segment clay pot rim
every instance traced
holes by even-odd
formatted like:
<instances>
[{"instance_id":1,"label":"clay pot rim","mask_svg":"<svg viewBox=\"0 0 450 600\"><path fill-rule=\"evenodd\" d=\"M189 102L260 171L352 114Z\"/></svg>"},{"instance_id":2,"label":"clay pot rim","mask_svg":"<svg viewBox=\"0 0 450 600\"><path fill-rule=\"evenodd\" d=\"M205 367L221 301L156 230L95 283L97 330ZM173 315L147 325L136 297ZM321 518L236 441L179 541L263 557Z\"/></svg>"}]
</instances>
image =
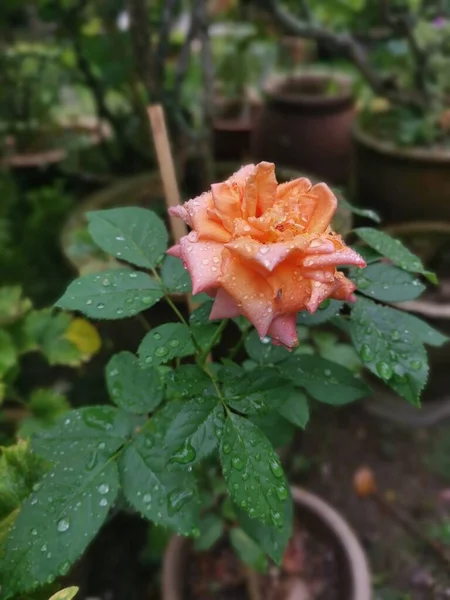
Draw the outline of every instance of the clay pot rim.
<instances>
[{"instance_id":1,"label":"clay pot rim","mask_svg":"<svg viewBox=\"0 0 450 600\"><path fill-rule=\"evenodd\" d=\"M339 73L313 71L296 74L292 76L276 75L270 77L263 87L263 93L272 101L280 104L301 106L308 107L333 107L340 104L353 103L353 96L351 88L352 78L343 73ZM339 84L340 88L338 92L329 95L293 93L281 91L280 87L290 81L301 83L306 81L322 83L332 80Z\"/></svg>"},{"instance_id":2,"label":"clay pot rim","mask_svg":"<svg viewBox=\"0 0 450 600\"><path fill-rule=\"evenodd\" d=\"M352 134L356 142L363 146L367 147L381 154L398 159L403 159L429 163L450 163L450 150L420 147L412 147L404 148L395 144L396 143L377 138L363 129L356 120L352 128Z\"/></svg>"},{"instance_id":3,"label":"clay pot rim","mask_svg":"<svg viewBox=\"0 0 450 600\"><path fill-rule=\"evenodd\" d=\"M353 530L337 510L318 496L299 487L291 486L294 503L314 513L332 533L340 544L348 566L353 590L348 600L372 600L370 571L365 553ZM180 579L180 571L183 566L189 544L189 540L180 536L174 536L169 543L164 555L162 578L162 594L163 600L183 600L182 583Z\"/></svg>"}]
</instances>

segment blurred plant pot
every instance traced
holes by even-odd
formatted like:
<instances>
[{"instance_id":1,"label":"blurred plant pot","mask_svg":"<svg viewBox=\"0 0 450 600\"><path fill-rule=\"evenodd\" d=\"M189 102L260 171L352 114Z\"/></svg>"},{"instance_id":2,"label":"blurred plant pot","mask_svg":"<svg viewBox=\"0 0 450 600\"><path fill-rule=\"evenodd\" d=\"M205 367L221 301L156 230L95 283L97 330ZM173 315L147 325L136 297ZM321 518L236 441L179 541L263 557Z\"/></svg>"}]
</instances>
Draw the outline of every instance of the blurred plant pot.
<instances>
[{"instance_id":1,"label":"blurred plant pot","mask_svg":"<svg viewBox=\"0 0 450 600\"><path fill-rule=\"evenodd\" d=\"M120 268L124 265L98 248L92 240L88 232L86 213L90 211L130 206L138 206L152 210L158 214L168 224L167 211L162 183L158 172L150 172L145 174L120 180L101 191L89 196L75 208L63 227L60 238L60 242L63 254L78 275L100 272L111 269ZM101 321L95 323L103 334L112 341L115 347L135 351L145 332L143 325L139 317L131 319L119 320L113 322ZM157 325L171 319L173 315L170 308L164 303L160 303L142 314L151 325ZM173 295L174 299L184 305L183 297L179 295Z\"/></svg>"},{"instance_id":2,"label":"blurred plant pot","mask_svg":"<svg viewBox=\"0 0 450 600\"><path fill-rule=\"evenodd\" d=\"M355 145L355 157L353 173L354 196L358 204L379 210L386 222L401 222L419 220L450 219L450 151L438 149L416 148L400 148L392 142L378 139L365 131L357 123L353 130Z\"/></svg>"},{"instance_id":3,"label":"blurred plant pot","mask_svg":"<svg viewBox=\"0 0 450 600\"><path fill-rule=\"evenodd\" d=\"M421 298L401 303L395 306L425 321L444 335L450 336L450 223L426 221L404 223L388 226L385 231L403 242L410 250L419 256L426 267L437 272L439 279L439 286L429 286ZM446 419L450 419L450 398L447 392L450 363L450 343L440 347L426 346L429 360L430 374L422 399L422 405L420 411L383 387L376 391L374 398L365 403L365 407L373 414L404 426L422 428L433 426Z\"/></svg>"},{"instance_id":4,"label":"blurred plant pot","mask_svg":"<svg viewBox=\"0 0 450 600\"><path fill-rule=\"evenodd\" d=\"M275 78L265 88L266 101L255 124L251 146L252 156L257 160L267 160L287 166L305 170L334 183L346 183L350 171L351 153L351 126L354 115L354 102L351 92L351 81L343 75L320 73L307 73L291 77Z\"/></svg>"},{"instance_id":5,"label":"blurred plant pot","mask_svg":"<svg viewBox=\"0 0 450 600\"><path fill-rule=\"evenodd\" d=\"M334 508L319 497L300 488L293 487L292 492L297 520L325 544L328 549L336 555L339 571L339 580L337 586L337 595L332 597L340 600L370 600L372 596L370 574L366 556L355 534L345 520ZM191 542L185 538L176 536L172 539L167 548L164 556L162 582L162 594L163 600L183 600L187 598L186 574L192 550ZM323 598L330 598L329 591L324 590ZM266 597L261 593L261 598Z\"/></svg>"},{"instance_id":6,"label":"blurred plant pot","mask_svg":"<svg viewBox=\"0 0 450 600\"><path fill-rule=\"evenodd\" d=\"M247 103L238 100L232 101L219 98L216 102L217 115L213 122L213 140L214 156L216 160L242 161L247 159L250 153L250 146L251 134L254 126L255 120L260 110L260 106L255 103Z\"/></svg>"}]
</instances>

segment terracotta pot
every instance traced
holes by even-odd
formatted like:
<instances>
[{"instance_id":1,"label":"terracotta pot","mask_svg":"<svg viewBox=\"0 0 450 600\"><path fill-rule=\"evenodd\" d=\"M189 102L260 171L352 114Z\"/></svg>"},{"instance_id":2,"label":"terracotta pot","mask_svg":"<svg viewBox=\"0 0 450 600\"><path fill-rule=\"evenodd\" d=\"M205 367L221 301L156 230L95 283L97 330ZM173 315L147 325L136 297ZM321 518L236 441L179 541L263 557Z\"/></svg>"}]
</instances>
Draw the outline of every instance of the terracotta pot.
<instances>
[{"instance_id":1,"label":"terracotta pot","mask_svg":"<svg viewBox=\"0 0 450 600\"><path fill-rule=\"evenodd\" d=\"M346 183L350 171L351 153L351 126L354 114L354 102L350 90L350 81L342 76L319 73L311 73L288 78L280 78L272 80L265 89L266 102L255 124L251 147L252 155L256 160L266 160L311 172L328 181L336 183ZM327 89L332 83L336 85L336 93L328 94Z\"/></svg>"},{"instance_id":2,"label":"terracotta pot","mask_svg":"<svg viewBox=\"0 0 450 600\"><path fill-rule=\"evenodd\" d=\"M218 107L218 116L214 119L213 126L213 137L214 157L216 160L235 161L244 161L250 156L250 148L251 136L255 121L261 106L254 104L244 108L241 102L227 102L223 100L217 103Z\"/></svg>"},{"instance_id":3,"label":"terracotta pot","mask_svg":"<svg viewBox=\"0 0 450 600\"><path fill-rule=\"evenodd\" d=\"M314 523L314 528L329 541L332 546L338 550L342 559L340 572L341 578L341 600L372 600L371 585L369 568L365 554L355 534L345 520L334 508L319 497L300 488L292 487L292 494L298 516L305 521ZM163 600L182 600L186 597L184 575L189 555L191 542L185 538L177 536L172 539L167 548L164 558L162 580L162 594Z\"/></svg>"},{"instance_id":4,"label":"terracotta pot","mask_svg":"<svg viewBox=\"0 0 450 600\"><path fill-rule=\"evenodd\" d=\"M377 139L355 125L353 132L355 143L355 155L353 181L355 199L359 204L378 210L386 222L401 222L425 219L429 220L450 219L450 151L421 148L401 148L390 142Z\"/></svg>"}]
</instances>

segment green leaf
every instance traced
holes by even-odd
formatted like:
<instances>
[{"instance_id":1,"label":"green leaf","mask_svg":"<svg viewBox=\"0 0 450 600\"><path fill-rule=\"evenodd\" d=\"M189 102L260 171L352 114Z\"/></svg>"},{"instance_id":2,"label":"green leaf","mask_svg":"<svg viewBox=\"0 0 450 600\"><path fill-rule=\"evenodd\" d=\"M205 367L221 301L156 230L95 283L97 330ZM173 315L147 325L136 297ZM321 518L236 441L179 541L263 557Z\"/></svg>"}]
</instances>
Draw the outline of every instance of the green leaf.
<instances>
[{"instance_id":1,"label":"green leaf","mask_svg":"<svg viewBox=\"0 0 450 600\"><path fill-rule=\"evenodd\" d=\"M0 543L2 543L4 538L17 516L19 508L24 500L29 496L38 480L43 476L46 470L44 461L31 452L28 441L21 440L14 445L3 448L0 458Z\"/></svg>"},{"instance_id":2,"label":"green leaf","mask_svg":"<svg viewBox=\"0 0 450 600\"><path fill-rule=\"evenodd\" d=\"M17 364L18 358L17 352L12 338L8 332L4 330L0 330L0 377L4 376L5 374Z\"/></svg>"},{"instance_id":3,"label":"green leaf","mask_svg":"<svg viewBox=\"0 0 450 600\"><path fill-rule=\"evenodd\" d=\"M340 194L339 201L339 205L344 208L359 216L369 219L377 223L381 222L380 216L374 210L361 208L357 207L353 205Z\"/></svg>"},{"instance_id":4,"label":"green leaf","mask_svg":"<svg viewBox=\"0 0 450 600\"><path fill-rule=\"evenodd\" d=\"M289 357L289 352L283 347L272 344L269 338L264 338L263 342L256 331L254 329L248 336L245 341L245 348L250 358L260 364L275 364Z\"/></svg>"},{"instance_id":5,"label":"green leaf","mask_svg":"<svg viewBox=\"0 0 450 600\"><path fill-rule=\"evenodd\" d=\"M151 269L157 266L162 260L166 251L168 238L166 229L162 220L152 211L137 207L126 207L86 213L89 223L88 230L95 243L104 251L120 259L138 266Z\"/></svg>"},{"instance_id":6,"label":"green leaf","mask_svg":"<svg viewBox=\"0 0 450 600\"><path fill-rule=\"evenodd\" d=\"M197 552L206 551L213 547L216 542L221 538L223 532L224 524L223 520L219 517L213 514L207 514L202 519L200 523L200 535L194 542L194 547Z\"/></svg>"},{"instance_id":7,"label":"green leaf","mask_svg":"<svg viewBox=\"0 0 450 600\"><path fill-rule=\"evenodd\" d=\"M200 396L196 399L183 403L183 407L167 430L166 443L173 453L171 463L183 465L192 465L200 461L214 451L222 431L224 419L224 410L217 397L206 397Z\"/></svg>"},{"instance_id":8,"label":"green leaf","mask_svg":"<svg viewBox=\"0 0 450 600\"><path fill-rule=\"evenodd\" d=\"M242 377L226 381L223 386L223 392L227 403L236 410L245 414L267 413L278 408L282 405L287 396L287 391L290 386L290 382L281 377L276 369L257 367L249 373L245 373Z\"/></svg>"},{"instance_id":9,"label":"green leaf","mask_svg":"<svg viewBox=\"0 0 450 600\"><path fill-rule=\"evenodd\" d=\"M208 300L204 302L193 311L190 316L190 322L193 326L206 325L210 325L211 321L209 320L209 316L211 312L213 303L208 297Z\"/></svg>"},{"instance_id":10,"label":"green leaf","mask_svg":"<svg viewBox=\"0 0 450 600\"><path fill-rule=\"evenodd\" d=\"M240 525L244 531L260 545L264 550L277 564L281 564L285 549L292 534L293 518L293 505L290 493L287 502L285 503L283 515L284 519L281 527L268 526L254 519L250 518L248 514L237 506L234 508Z\"/></svg>"},{"instance_id":11,"label":"green leaf","mask_svg":"<svg viewBox=\"0 0 450 600\"><path fill-rule=\"evenodd\" d=\"M118 494L119 482L117 464L105 457L90 470L85 466L83 454L72 453L70 461L70 470L64 462L44 476L33 492L24 503L7 541L4 556L0 566L3 598L8 598L15 594L26 592L67 573L72 563L78 559L104 522Z\"/></svg>"},{"instance_id":12,"label":"green leaf","mask_svg":"<svg viewBox=\"0 0 450 600\"><path fill-rule=\"evenodd\" d=\"M257 571L262 573L266 572L268 565L267 557L259 545L240 528L235 527L230 530L230 542L240 559Z\"/></svg>"},{"instance_id":13,"label":"green leaf","mask_svg":"<svg viewBox=\"0 0 450 600\"><path fill-rule=\"evenodd\" d=\"M83 354L72 341L68 339L67 334L73 320L69 314L65 314L60 312L56 313L48 308L40 311L33 311L27 315L25 323L25 329L27 338L33 341L33 348L42 352L48 361L50 365L62 365L77 366L82 363L84 358Z\"/></svg>"},{"instance_id":14,"label":"green leaf","mask_svg":"<svg viewBox=\"0 0 450 600\"><path fill-rule=\"evenodd\" d=\"M169 255L167 255L164 260L162 267L161 274L163 284L167 291L174 294L184 294L191 293L192 287L189 272L184 268L183 263L180 259Z\"/></svg>"},{"instance_id":15,"label":"green leaf","mask_svg":"<svg viewBox=\"0 0 450 600\"><path fill-rule=\"evenodd\" d=\"M21 423L18 433L20 437L25 438L43 429L53 426L59 417L69 411L70 405L66 397L50 388L42 388L33 391L28 401L28 407L31 413L30 417L24 419Z\"/></svg>"},{"instance_id":16,"label":"green leaf","mask_svg":"<svg viewBox=\"0 0 450 600\"><path fill-rule=\"evenodd\" d=\"M292 387L289 393L288 392L287 398L278 410L280 414L290 422L299 427L304 429L309 420L309 408L306 395L300 391Z\"/></svg>"},{"instance_id":17,"label":"green leaf","mask_svg":"<svg viewBox=\"0 0 450 600\"><path fill-rule=\"evenodd\" d=\"M278 448L285 446L291 442L295 432L295 427L278 412L273 412L266 414L251 415L251 420L267 437L273 446Z\"/></svg>"},{"instance_id":18,"label":"green leaf","mask_svg":"<svg viewBox=\"0 0 450 600\"><path fill-rule=\"evenodd\" d=\"M52 462L66 464L71 457L77 454L83 454L88 465L94 466L105 456L109 456L118 450L131 435L136 424L128 413L111 406L91 406L71 411L60 417L52 429L42 431L32 439L32 449L40 456Z\"/></svg>"},{"instance_id":19,"label":"green leaf","mask_svg":"<svg viewBox=\"0 0 450 600\"><path fill-rule=\"evenodd\" d=\"M343 302L335 300L326 299L319 307L315 313L311 314L306 311L302 311L297 314L297 325L313 326L321 324L338 315L344 304Z\"/></svg>"},{"instance_id":20,"label":"green leaf","mask_svg":"<svg viewBox=\"0 0 450 600\"><path fill-rule=\"evenodd\" d=\"M420 339L425 345L429 345L437 347L441 346L449 341L449 337L444 335L430 326L428 323L406 312L402 311L401 313L401 325L412 331L412 333Z\"/></svg>"},{"instance_id":21,"label":"green leaf","mask_svg":"<svg viewBox=\"0 0 450 600\"><path fill-rule=\"evenodd\" d=\"M190 330L186 325L179 323L167 323L154 329L144 337L139 347L138 352L140 358L144 364L155 366L169 361L176 357L184 357L194 354L195 350L191 337Z\"/></svg>"},{"instance_id":22,"label":"green leaf","mask_svg":"<svg viewBox=\"0 0 450 600\"><path fill-rule=\"evenodd\" d=\"M215 324L192 326L191 330L194 337L197 345L203 350L214 347L220 340L220 336L213 344L218 328L219 327Z\"/></svg>"},{"instance_id":23,"label":"green leaf","mask_svg":"<svg viewBox=\"0 0 450 600\"><path fill-rule=\"evenodd\" d=\"M22 290L20 286L6 286L0 288L0 325L4 325L12 323L16 321L32 308L31 301L22 297Z\"/></svg>"},{"instance_id":24,"label":"green leaf","mask_svg":"<svg viewBox=\"0 0 450 600\"><path fill-rule=\"evenodd\" d=\"M362 380L357 378L347 369L337 364L317 356L297 355L279 365L279 370L282 375L290 379L295 385L303 387L315 399L328 404L337 405L343 405L364 397L369 394L370 390Z\"/></svg>"},{"instance_id":25,"label":"green leaf","mask_svg":"<svg viewBox=\"0 0 450 600\"><path fill-rule=\"evenodd\" d=\"M57 302L57 306L73 311L77 310L94 319L118 319L130 317L151 307L163 296L163 292L158 283L150 276L141 272L137 272L124 268L104 272L100 275L96 274L85 275L71 283L64 294Z\"/></svg>"},{"instance_id":26,"label":"green leaf","mask_svg":"<svg viewBox=\"0 0 450 600\"><path fill-rule=\"evenodd\" d=\"M283 526L284 505L289 496L289 492L280 462L272 446L261 430L250 421L238 415L230 413L225 423L220 446L220 458L223 472L231 497L236 504L247 511L250 516L272 526Z\"/></svg>"},{"instance_id":27,"label":"green leaf","mask_svg":"<svg viewBox=\"0 0 450 600\"><path fill-rule=\"evenodd\" d=\"M194 480L188 471L170 471L167 467L167 456L163 449L159 447L159 439L156 434L157 428L155 423L154 428L155 432L145 431L136 437L131 444L124 451L120 458L121 481L124 494L129 503L146 518L160 525L171 528L179 533L187 535L195 532L199 524L199 504L197 491Z\"/></svg>"},{"instance_id":28,"label":"green leaf","mask_svg":"<svg viewBox=\"0 0 450 600\"><path fill-rule=\"evenodd\" d=\"M205 372L196 365L181 365L171 371L169 376L165 379L166 387L166 397L173 399L181 399L194 398L206 396L214 396L214 387L210 378Z\"/></svg>"},{"instance_id":29,"label":"green leaf","mask_svg":"<svg viewBox=\"0 0 450 600\"><path fill-rule=\"evenodd\" d=\"M437 279L435 274L425 269L419 258L410 252L400 241L393 238L384 232L370 228L358 228L353 231L370 246L378 252L391 260L394 264L407 271L423 274L431 283L437 283Z\"/></svg>"},{"instance_id":30,"label":"green leaf","mask_svg":"<svg viewBox=\"0 0 450 600\"><path fill-rule=\"evenodd\" d=\"M400 395L416 406L420 404L420 394L427 380L428 370L427 355L420 336L407 324L409 316L404 320L405 313L395 309L379 305L363 298L359 298L352 310L351 317L351 335L354 346L366 367Z\"/></svg>"},{"instance_id":31,"label":"green leaf","mask_svg":"<svg viewBox=\"0 0 450 600\"><path fill-rule=\"evenodd\" d=\"M350 278L355 282L358 290L363 294L369 297L386 302L401 302L417 298L425 289L425 286L417 279L403 270L388 264L382 263L377 263L368 266L362 270L352 270Z\"/></svg>"},{"instance_id":32,"label":"green leaf","mask_svg":"<svg viewBox=\"0 0 450 600\"><path fill-rule=\"evenodd\" d=\"M71 586L66 588L59 591L55 594L51 596L49 600L71 600L75 597L79 590L79 588L75 586Z\"/></svg>"},{"instance_id":33,"label":"green leaf","mask_svg":"<svg viewBox=\"0 0 450 600\"><path fill-rule=\"evenodd\" d=\"M365 261L367 265L375 263L383 259L383 255L382 255L377 252L372 248L370 246L364 245L360 243L353 245L352 249L360 255Z\"/></svg>"},{"instance_id":34,"label":"green leaf","mask_svg":"<svg viewBox=\"0 0 450 600\"><path fill-rule=\"evenodd\" d=\"M163 399L163 388L158 370L152 366L144 368L135 355L125 351L112 356L106 368L106 380L109 393L115 404L129 412L137 414L145 414L154 411Z\"/></svg>"}]
</instances>

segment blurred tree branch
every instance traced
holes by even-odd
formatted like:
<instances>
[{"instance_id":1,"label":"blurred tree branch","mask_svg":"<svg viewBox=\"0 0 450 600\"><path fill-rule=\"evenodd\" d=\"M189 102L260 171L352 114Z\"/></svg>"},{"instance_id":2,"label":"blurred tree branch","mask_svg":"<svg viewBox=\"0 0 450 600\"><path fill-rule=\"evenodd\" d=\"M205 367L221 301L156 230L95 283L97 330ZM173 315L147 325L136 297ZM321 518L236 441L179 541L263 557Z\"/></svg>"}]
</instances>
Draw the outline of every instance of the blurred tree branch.
<instances>
[{"instance_id":1,"label":"blurred tree branch","mask_svg":"<svg viewBox=\"0 0 450 600\"><path fill-rule=\"evenodd\" d=\"M381 75L374 69L365 50L361 44L350 35L346 33L338 33L320 25L300 19L284 8L279 0L253 0L261 8L266 11L277 25L289 34L325 43L329 46L338 54L345 57L352 62L375 92L385 97L394 103L410 106L423 107L427 100L419 90L409 90L399 89L392 77Z\"/></svg>"}]
</instances>

